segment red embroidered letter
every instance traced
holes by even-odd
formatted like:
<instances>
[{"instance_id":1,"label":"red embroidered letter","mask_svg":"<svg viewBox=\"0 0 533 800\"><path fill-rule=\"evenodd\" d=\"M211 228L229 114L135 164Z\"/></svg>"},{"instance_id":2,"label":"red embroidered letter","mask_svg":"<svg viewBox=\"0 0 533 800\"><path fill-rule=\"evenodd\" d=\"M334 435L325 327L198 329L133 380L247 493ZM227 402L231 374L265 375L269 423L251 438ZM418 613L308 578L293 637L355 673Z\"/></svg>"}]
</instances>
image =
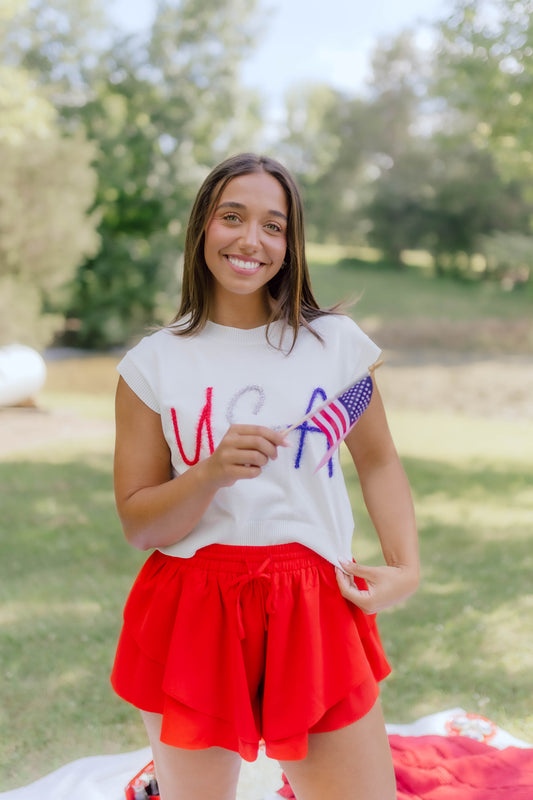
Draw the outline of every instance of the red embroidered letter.
<instances>
[{"instance_id":1,"label":"red embroidered letter","mask_svg":"<svg viewBox=\"0 0 533 800\"><path fill-rule=\"evenodd\" d=\"M199 460L202 441L202 430L205 425L207 437L207 442L210 454L214 453L214 446L211 425L211 413L212 387L206 388L206 401L199 418L196 433L196 448L193 460L188 459L183 449L179 432L176 410L171 407L171 413L177 444L181 458L189 466L196 464Z\"/></svg>"}]
</instances>

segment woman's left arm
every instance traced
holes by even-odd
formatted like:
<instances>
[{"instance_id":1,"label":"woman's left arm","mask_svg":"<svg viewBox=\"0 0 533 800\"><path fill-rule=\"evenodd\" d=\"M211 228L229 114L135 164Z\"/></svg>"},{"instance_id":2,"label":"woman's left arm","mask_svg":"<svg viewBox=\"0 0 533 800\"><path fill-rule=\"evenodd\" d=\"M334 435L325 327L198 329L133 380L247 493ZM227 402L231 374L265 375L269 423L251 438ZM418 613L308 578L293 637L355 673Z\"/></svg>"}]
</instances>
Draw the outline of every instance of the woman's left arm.
<instances>
[{"instance_id":1,"label":"woman's left arm","mask_svg":"<svg viewBox=\"0 0 533 800\"><path fill-rule=\"evenodd\" d=\"M357 470L365 504L378 535L386 565L373 567L350 562L342 562L342 569L337 568L337 579L342 594L366 613L373 613L402 601L414 592L418 585L420 572L416 523L414 509L408 481L391 436L382 401L374 381L374 390L370 404L345 440ZM368 589L360 591L349 576L357 576L365 579Z\"/></svg>"}]
</instances>

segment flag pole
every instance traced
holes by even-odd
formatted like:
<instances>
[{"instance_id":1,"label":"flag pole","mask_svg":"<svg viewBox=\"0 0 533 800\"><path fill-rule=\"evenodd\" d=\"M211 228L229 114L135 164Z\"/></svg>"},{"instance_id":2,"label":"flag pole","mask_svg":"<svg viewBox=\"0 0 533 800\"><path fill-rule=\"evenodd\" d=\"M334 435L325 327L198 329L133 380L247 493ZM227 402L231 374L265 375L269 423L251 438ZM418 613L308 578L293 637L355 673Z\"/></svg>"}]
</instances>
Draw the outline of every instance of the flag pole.
<instances>
[{"instance_id":1,"label":"flag pole","mask_svg":"<svg viewBox=\"0 0 533 800\"><path fill-rule=\"evenodd\" d=\"M373 378L373 375L376 369L384 363L383 359L380 359L367 368L364 373L352 381L335 395L334 397L328 398L321 404L314 408L297 422L280 432L284 435L286 435L302 425L306 421L323 409L337 397L341 395L357 382L364 379L368 375Z\"/></svg>"}]
</instances>

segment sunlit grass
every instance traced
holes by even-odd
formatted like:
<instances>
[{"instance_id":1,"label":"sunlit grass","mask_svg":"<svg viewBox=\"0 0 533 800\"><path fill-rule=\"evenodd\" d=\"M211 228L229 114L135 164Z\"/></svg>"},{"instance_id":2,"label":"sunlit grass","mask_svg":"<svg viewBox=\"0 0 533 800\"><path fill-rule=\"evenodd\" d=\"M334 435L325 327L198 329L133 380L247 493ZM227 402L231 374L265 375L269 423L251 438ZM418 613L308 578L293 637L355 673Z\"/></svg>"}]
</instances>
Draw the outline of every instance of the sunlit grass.
<instances>
[{"instance_id":1,"label":"sunlit grass","mask_svg":"<svg viewBox=\"0 0 533 800\"><path fill-rule=\"evenodd\" d=\"M533 464L533 422L506 420L494 421L465 415L436 412L402 410L401 412L392 411L388 413L389 424L398 447L405 455L422 458L435 455L440 460L451 461L455 463L472 461L476 459L498 463L519 462L525 464Z\"/></svg>"},{"instance_id":2,"label":"sunlit grass","mask_svg":"<svg viewBox=\"0 0 533 800\"><path fill-rule=\"evenodd\" d=\"M313 260L310 267L313 286L320 303L330 305L342 299L350 300L357 299L357 304L351 311L358 320L370 317L380 321L392 322L398 320L411 321L420 319L450 321L469 321L487 318L504 319L531 318L532 295L527 292L504 292L497 282L459 282L450 278L434 279L427 270L416 268L401 271L378 262L373 264L354 261L339 262L328 260L325 255L323 260Z\"/></svg>"},{"instance_id":3,"label":"sunlit grass","mask_svg":"<svg viewBox=\"0 0 533 800\"><path fill-rule=\"evenodd\" d=\"M32 454L31 460L23 458L0 464L0 480L3 488L2 519L4 530L9 533L0 544L0 600L3 675L0 706L0 735L2 742L2 784L5 789L28 782L77 757L100 752L116 752L142 746L146 743L136 715L115 697L107 682L125 596L143 555L125 545L114 507L111 477L111 442L97 452L73 443L56 444L53 456Z\"/></svg>"},{"instance_id":4,"label":"sunlit grass","mask_svg":"<svg viewBox=\"0 0 533 800\"><path fill-rule=\"evenodd\" d=\"M398 413L391 415L392 428L413 489L419 526L423 576L419 592L400 607L380 614L381 633L394 670L383 686L383 703L388 720L402 723L437 710L458 706L487 716L522 739L533 742L533 712L529 701L533 663L533 551L530 544L533 527L533 453L529 444L533 439L533 426L441 415ZM381 559L377 542L366 515L355 479L349 481L359 527L353 543L358 559L372 563Z\"/></svg>"}]
</instances>

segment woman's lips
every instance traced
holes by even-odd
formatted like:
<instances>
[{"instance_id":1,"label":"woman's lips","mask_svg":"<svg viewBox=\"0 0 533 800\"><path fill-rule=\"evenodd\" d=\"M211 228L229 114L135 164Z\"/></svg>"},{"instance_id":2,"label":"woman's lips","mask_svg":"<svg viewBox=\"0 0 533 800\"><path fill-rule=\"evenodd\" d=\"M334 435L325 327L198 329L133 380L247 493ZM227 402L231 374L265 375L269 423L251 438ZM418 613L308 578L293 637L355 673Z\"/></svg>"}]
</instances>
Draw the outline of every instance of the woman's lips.
<instances>
[{"instance_id":1,"label":"woman's lips","mask_svg":"<svg viewBox=\"0 0 533 800\"><path fill-rule=\"evenodd\" d=\"M246 274L248 275L256 273L262 266L262 262L252 259L245 259L234 256L226 255L225 257L234 271L238 272L240 274Z\"/></svg>"}]
</instances>

